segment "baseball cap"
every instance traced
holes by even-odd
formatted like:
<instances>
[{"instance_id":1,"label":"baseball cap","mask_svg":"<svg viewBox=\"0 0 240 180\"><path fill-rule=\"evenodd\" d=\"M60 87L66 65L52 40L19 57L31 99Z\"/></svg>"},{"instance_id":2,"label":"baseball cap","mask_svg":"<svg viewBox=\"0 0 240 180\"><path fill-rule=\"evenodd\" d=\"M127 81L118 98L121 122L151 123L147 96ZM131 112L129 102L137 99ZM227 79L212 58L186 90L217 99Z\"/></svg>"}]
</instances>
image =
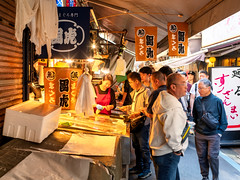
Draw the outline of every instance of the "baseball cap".
<instances>
[{"instance_id":1,"label":"baseball cap","mask_svg":"<svg viewBox=\"0 0 240 180\"><path fill-rule=\"evenodd\" d=\"M189 71L188 74L196 75L195 74L195 72L193 71Z\"/></svg>"}]
</instances>

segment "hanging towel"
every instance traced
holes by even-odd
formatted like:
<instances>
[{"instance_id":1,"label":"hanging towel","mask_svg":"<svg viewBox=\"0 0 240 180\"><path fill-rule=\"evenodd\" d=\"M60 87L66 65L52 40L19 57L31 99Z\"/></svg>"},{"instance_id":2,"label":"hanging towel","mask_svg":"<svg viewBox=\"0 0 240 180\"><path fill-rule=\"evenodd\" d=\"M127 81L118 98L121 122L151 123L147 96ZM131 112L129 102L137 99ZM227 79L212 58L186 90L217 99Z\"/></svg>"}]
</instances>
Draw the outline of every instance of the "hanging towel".
<instances>
[{"instance_id":1,"label":"hanging towel","mask_svg":"<svg viewBox=\"0 0 240 180\"><path fill-rule=\"evenodd\" d=\"M56 38L57 38L58 30L58 17L56 1L54 0L16 0L16 8L15 31L15 35L18 42L22 42L23 31L27 25L31 32L31 34L30 41L36 45L36 52L37 54L41 54L41 47L46 44L47 46L48 57L51 58L51 41Z\"/></svg>"}]
</instances>

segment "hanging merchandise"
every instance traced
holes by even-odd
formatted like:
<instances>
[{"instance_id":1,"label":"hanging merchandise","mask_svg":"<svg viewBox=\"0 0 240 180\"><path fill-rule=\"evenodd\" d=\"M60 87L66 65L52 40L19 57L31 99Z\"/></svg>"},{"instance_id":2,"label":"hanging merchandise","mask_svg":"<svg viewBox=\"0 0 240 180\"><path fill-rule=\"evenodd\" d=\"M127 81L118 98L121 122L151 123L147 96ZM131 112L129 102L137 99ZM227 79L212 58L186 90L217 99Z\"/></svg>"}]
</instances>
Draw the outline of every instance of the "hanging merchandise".
<instances>
[{"instance_id":1,"label":"hanging merchandise","mask_svg":"<svg viewBox=\"0 0 240 180\"><path fill-rule=\"evenodd\" d=\"M115 72L115 75L118 75L125 76L126 70L126 63L124 59L123 59L121 55L117 60Z\"/></svg>"},{"instance_id":2,"label":"hanging merchandise","mask_svg":"<svg viewBox=\"0 0 240 180\"><path fill-rule=\"evenodd\" d=\"M91 82L92 76L88 73L88 69L86 67L85 72L85 73L81 75L78 79L77 86L77 101L75 107L76 113L81 114L79 113L84 113L84 116L87 117L94 114L93 108L93 104L96 104L95 99L96 96L95 91ZM87 92L89 93L86 93Z\"/></svg>"},{"instance_id":3,"label":"hanging merchandise","mask_svg":"<svg viewBox=\"0 0 240 180\"><path fill-rule=\"evenodd\" d=\"M56 38L57 38L58 30L58 14L57 9L56 0L16 0L16 8L15 31L15 35L18 42L21 42L23 37L23 31L27 25L30 29L31 33L30 41L36 45L36 54L41 54L41 50L42 46L46 44L47 46L48 57L51 57L51 41Z\"/></svg>"}]
</instances>

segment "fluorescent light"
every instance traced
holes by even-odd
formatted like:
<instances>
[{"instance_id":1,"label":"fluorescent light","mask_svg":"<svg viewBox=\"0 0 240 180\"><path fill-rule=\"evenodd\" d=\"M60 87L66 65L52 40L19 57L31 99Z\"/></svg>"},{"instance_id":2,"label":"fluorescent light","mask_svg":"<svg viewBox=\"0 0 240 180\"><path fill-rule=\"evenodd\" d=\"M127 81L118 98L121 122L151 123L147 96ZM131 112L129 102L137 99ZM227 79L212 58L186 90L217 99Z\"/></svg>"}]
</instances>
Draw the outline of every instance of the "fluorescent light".
<instances>
[{"instance_id":1,"label":"fluorescent light","mask_svg":"<svg viewBox=\"0 0 240 180\"><path fill-rule=\"evenodd\" d=\"M89 62L93 62L95 60L91 58L90 58L86 60Z\"/></svg>"},{"instance_id":2,"label":"fluorescent light","mask_svg":"<svg viewBox=\"0 0 240 180\"><path fill-rule=\"evenodd\" d=\"M70 59L66 59L65 62L70 64L71 63L74 61Z\"/></svg>"}]
</instances>

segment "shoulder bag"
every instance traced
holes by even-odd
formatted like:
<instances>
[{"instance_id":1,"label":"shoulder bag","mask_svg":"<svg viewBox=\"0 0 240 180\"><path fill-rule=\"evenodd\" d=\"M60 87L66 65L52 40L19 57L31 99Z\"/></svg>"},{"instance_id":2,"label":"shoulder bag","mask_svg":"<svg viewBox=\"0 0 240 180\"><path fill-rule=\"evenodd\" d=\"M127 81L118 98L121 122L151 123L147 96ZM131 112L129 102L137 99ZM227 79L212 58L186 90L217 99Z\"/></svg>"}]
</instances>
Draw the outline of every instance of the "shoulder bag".
<instances>
[{"instance_id":1,"label":"shoulder bag","mask_svg":"<svg viewBox=\"0 0 240 180\"><path fill-rule=\"evenodd\" d=\"M183 144L188 137L190 133L190 126L187 121L186 124L184 128L181 136L182 136L182 139L181 144Z\"/></svg>"},{"instance_id":2,"label":"shoulder bag","mask_svg":"<svg viewBox=\"0 0 240 180\"><path fill-rule=\"evenodd\" d=\"M203 113L203 117L202 115L201 119L210 129L215 130L216 130L219 124L218 118L217 120L214 116L213 117L211 113L207 112L206 113L205 107L203 102L201 101Z\"/></svg>"},{"instance_id":3,"label":"shoulder bag","mask_svg":"<svg viewBox=\"0 0 240 180\"><path fill-rule=\"evenodd\" d=\"M138 116L138 117L131 120L130 123L130 132L132 133L136 133L140 131L143 127L146 119L146 116Z\"/></svg>"}]
</instances>

